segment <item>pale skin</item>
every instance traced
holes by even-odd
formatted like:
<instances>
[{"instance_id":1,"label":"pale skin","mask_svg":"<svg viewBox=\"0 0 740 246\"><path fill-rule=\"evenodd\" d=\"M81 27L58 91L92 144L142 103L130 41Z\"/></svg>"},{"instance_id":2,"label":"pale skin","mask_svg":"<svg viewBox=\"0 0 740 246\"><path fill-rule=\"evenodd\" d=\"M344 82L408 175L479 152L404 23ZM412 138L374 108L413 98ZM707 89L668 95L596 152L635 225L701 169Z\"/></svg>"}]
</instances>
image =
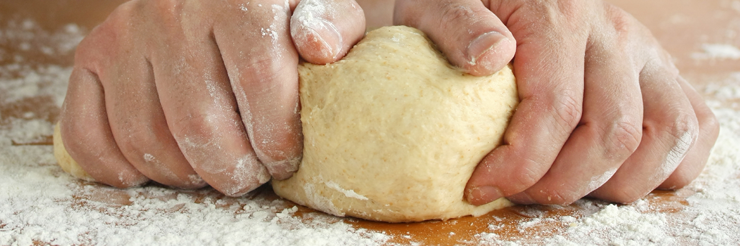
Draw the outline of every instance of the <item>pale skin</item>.
<instances>
[{"instance_id":1,"label":"pale skin","mask_svg":"<svg viewBox=\"0 0 740 246\"><path fill-rule=\"evenodd\" d=\"M504 196L522 204L568 204L586 196L627 204L657 189L678 189L690 183L701 171L718 136L718 122L703 100L679 74L668 55L644 26L620 9L601 1L579 0L402 0L392 1L316 0L327 8L318 12L306 2L267 0L238 1L134 0L119 7L103 24L92 31L79 45L61 118L63 141L71 156L96 180L120 188L140 185L150 180L173 187L191 189L209 185L229 196L240 196L273 179L286 179L296 172L303 148L299 117L297 64L300 58L319 65L339 60L363 35L365 28L393 24L417 27L429 35L453 64L473 75L489 75L513 61L520 103L505 134L503 145L493 150L479 164L467 185L464 200L480 205ZM313 19L300 18L303 10L312 13Z\"/></svg>"}]
</instances>

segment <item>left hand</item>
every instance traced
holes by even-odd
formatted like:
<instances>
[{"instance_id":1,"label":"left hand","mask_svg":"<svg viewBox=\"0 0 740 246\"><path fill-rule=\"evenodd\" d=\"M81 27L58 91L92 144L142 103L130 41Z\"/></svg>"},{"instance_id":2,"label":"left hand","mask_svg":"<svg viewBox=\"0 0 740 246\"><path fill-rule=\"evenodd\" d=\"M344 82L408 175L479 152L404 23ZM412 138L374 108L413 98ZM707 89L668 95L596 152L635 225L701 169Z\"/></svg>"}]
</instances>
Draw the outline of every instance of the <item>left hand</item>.
<instances>
[{"instance_id":1,"label":"left hand","mask_svg":"<svg viewBox=\"0 0 740 246\"><path fill-rule=\"evenodd\" d=\"M191 189L209 185L229 196L240 196L273 179L286 179L296 171L300 162L303 146L299 111L298 72L299 55L307 61L322 64L338 60L364 35L365 27L362 11L353 0L311 0L297 1L266 0L200 1L178 0L132 0L121 5L83 40L77 48L74 67L60 118L60 129L64 144L70 155L91 177L99 182L121 188L136 186L151 180L172 187Z\"/></svg>"}]
</instances>

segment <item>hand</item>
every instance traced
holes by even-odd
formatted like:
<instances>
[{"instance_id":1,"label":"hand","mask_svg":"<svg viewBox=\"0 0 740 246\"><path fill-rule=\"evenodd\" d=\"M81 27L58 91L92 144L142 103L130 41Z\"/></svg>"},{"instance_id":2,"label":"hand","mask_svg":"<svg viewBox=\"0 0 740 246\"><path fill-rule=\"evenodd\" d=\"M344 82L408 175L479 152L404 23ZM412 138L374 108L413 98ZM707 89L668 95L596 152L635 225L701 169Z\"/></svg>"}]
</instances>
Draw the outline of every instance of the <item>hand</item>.
<instances>
[{"instance_id":1,"label":"hand","mask_svg":"<svg viewBox=\"0 0 740 246\"><path fill-rule=\"evenodd\" d=\"M439 0L433 1L397 0L394 16L395 23L417 27L429 35L454 64L474 75L491 74L504 66L516 54L513 61L521 101L505 134L502 145L491 152L482 160L467 184L465 198L474 205L483 204L504 196L518 203L569 204L586 195L616 202L628 203L640 198L656 188L675 189L685 186L699 174L717 137L718 125L712 112L687 82L679 75L670 58L645 27L624 11L601 1L575 0L514 1L492 0Z\"/></svg>"},{"instance_id":2,"label":"hand","mask_svg":"<svg viewBox=\"0 0 740 246\"><path fill-rule=\"evenodd\" d=\"M364 35L365 27L363 12L354 1L326 0L283 1L271 0L238 1L136 0L123 4L81 42L76 53L75 64L61 116L61 132L70 155L96 180L117 187L135 186L151 180L170 186L182 188L197 188L208 184L229 196L238 196L252 190L272 178L283 179L290 177L296 170L302 154L302 139L299 111L297 66L300 54L308 62L325 63L338 60Z\"/></svg>"}]
</instances>

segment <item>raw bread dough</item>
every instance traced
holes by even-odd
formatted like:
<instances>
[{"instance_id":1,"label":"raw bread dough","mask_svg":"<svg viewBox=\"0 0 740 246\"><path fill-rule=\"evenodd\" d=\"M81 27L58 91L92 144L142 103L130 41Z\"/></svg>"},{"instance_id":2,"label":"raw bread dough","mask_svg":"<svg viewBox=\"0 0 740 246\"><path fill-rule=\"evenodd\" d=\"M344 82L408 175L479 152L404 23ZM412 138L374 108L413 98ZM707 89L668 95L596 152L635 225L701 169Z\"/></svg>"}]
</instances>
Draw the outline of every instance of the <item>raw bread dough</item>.
<instances>
[{"instance_id":1,"label":"raw bread dough","mask_svg":"<svg viewBox=\"0 0 740 246\"><path fill-rule=\"evenodd\" d=\"M304 153L300 169L288 180L271 182L278 195L300 204L339 216L352 216L372 220L400 222L446 219L469 215L480 215L511 204L503 198L481 206L473 206L463 200L464 187L479 161L500 143L503 133L518 102L515 79L509 66L491 76L477 77L468 75L454 68L422 32L409 27L395 26L373 30L340 61L327 65L302 64L299 68L300 82L301 117L304 137Z\"/></svg>"}]
</instances>

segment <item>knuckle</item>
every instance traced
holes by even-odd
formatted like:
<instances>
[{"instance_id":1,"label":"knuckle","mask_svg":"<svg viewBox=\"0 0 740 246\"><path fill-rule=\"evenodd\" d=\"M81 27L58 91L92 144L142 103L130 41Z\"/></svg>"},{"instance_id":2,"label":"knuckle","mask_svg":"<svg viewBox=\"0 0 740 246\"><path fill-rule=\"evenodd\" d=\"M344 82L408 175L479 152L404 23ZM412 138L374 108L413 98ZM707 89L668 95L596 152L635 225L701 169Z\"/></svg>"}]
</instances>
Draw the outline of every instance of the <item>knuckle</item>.
<instances>
[{"instance_id":1,"label":"knuckle","mask_svg":"<svg viewBox=\"0 0 740 246\"><path fill-rule=\"evenodd\" d=\"M105 23L109 25L105 27L117 33L121 33L130 31L134 28L130 25L135 18L138 12L139 14L143 8L147 8L144 5L146 1L130 1L120 5L113 11L105 22Z\"/></svg>"},{"instance_id":2,"label":"knuckle","mask_svg":"<svg viewBox=\"0 0 740 246\"><path fill-rule=\"evenodd\" d=\"M558 12L559 12L566 15L564 16L577 16L580 11L582 4L583 6L583 1L581 0L559 0L553 2L552 5L557 8Z\"/></svg>"},{"instance_id":3,"label":"knuckle","mask_svg":"<svg viewBox=\"0 0 740 246\"><path fill-rule=\"evenodd\" d=\"M504 194L515 194L519 192L523 191L532 186L542 177L534 172L525 171L520 173L511 174L512 179L517 181L514 183L504 184L510 187L507 189L503 184L501 189Z\"/></svg>"},{"instance_id":4,"label":"knuckle","mask_svg":"<svg viewBox=\"0 0 740 246\"><path fill-rule=\"evenodd\" d=\"M696 117L693 113L683 112L678 112L676 116L671 120L667 122L664 128L670 135L672 137L678 141L678 144L684 144L690 146L696 139L698 135L698 129L699 131L698 122Z\"/></svg>"},{"instance_id":5,"label":"knuckle","mask_svg":"<svg viewBox=\"0 0 740 246\"><path fill-rule=\"evenodd\" d=\"M536 9L536 12L541 13L541 17L545 24L556 26L561 25L575 24L582 25L583 12L584 0L548 0L546 1L537 1L538 4L525 3L524 6L531 6Z\"/></svg>"},{"instance_id":6,"label":"knuckle","mask_svg":"<svg viewBox=\"0 0 740 246\"><path fill-rule=\"evenodd\" d=\"M207 141L213 138L218 131L219 128L217 124L220 120L218 114L211 112L208 110L196 110L190 112L187 114L174 121L171 126L173 135L176 139L188 139L192 140L199 139Z\"/></svg>"},{"instance_id":7,"label":"knuckle","mask_svg":"<svg viewBox=\"0 0 740 246\"><path fill-rule=\"evenodd\" d=\"M155 10L161 13L167 13L171 14L176 13L184 1L180 0L161 0L153 1L139 0L134 3L137 7L141 9L146 8L150 8L153 3Z\"/></svg>"},{"instance_id":8,"label":"knuckle","mask_svg":"<svg viewBox=\"0 0 740 246\"><path fill-rule=\"evenodd\" d=\"M556 115L558 122L562 128L563 131L570 132L578 124L581 119L582 113L582 105L573 93L567 92L568 93L563 93L555 100L554 104L554 111Z\"/></svg>"},{"instance_id":9,"label":"knuckle","mask_svg":"<svg viewBox=\"0 0 740 246\"><path fill-rule=\"evenodd\" d=\"M279 142L266 138L261 138L263 139L255 138L254 149L260 160L267 164L271 164L275 162L283 161L291 158L292 156L299 155L301 148L295 147L295 141L285 141L281 143L275 144L270 142Z\"/></svg>"},{"instance_id":10,"label":"knuckle","mask_svg":"<svg viewBox=\"0 0 740 246\"><path fill-rule=\"evenodd\" d=\"M248 107L241 108L244 124L248 125L247 129L254 148L261 160L268 162L289 158L300 153L302 149L302 135L297 107L298 100L296 92L285 93L286 90L291 90L292 86L282 86L286 81L295 80L285 69L289 69L288 66L278 66L275 62L258 60L249 69L259 76L250 77L251 81L244 81L244 88L249 88L264 95L276 95L270 98L270 102L260 101L258 97L247 98L246 94L236 99L243 101L254 100L248 103ZM265 105L276 105L276 111L264 111ZM283 105L290 105L290 107L283 107Z\"/></svg>"},{"instance_id":11,"label":"knuckle","mask_svg":"<svg viewBox=\"0 0 740 246\"><path fill-rule=\"evenodd\" d=\"M126 45L131 47L132 43L126 40L135 28L130 25L138 5L137 1L132 1L121 4L113 11L103 23L93 29L78 45L75 51L75 56L74 60L76 65L80 65L88 67L98 65L100 65L95 63L104 63L111 60L116 60Z\"/></svg>"},{"instance_id":12,"label":"knuckle","mask_svg":"<svg viewBox=\"0 0 740 246\"><path fill-rule=\"evenodd\" d=\"M606 138L606 156L614 158L618 158L625 157L625 158L635 152L641 142L642 134L641 126L626 119L622 118L612 124L611 128L607 130Z\"/></svg>"},{"instance_id":13,"label":"knuckle","mask_svg":"<svg viewBox=\"0 0 740 246\"><path fill-rule=\"evenodd\" d=\"M512 178L508 180L515 180L516 182L506 184L502 184L502 187L500 187L505 194L515 194L521 192L530 187L536 184L544 175L547 169L542 169L538 167L548 166L550 165L544 165L539 161L526 157L524 157L522 164L519 169L515 169L515 172L510 174Z\"/></svg>"},{"instance_id":14,"label":"knuckle","mask_svg":"<svg viewBox=\"0 0 740 246\"><path fill-rule=\"evenodd\" d=\"M127 123L127 128L123 129L119 128L118 132L125 134L117 140L119 147L123 153L128 155L133 154L141 156L145 153L147 149L151 149L152 145L166 141L158 136L150 129L154 128L150 125L146 124L128 125Z\"/></svg>"},{"instance_id":15,"label":"knuckle","mask_svg":"<svg viewBox=\"0 0 740 246\"><path fill-rule=\"evenodd\" d=\"M260 83L264 86L265 84L272 83L270 86L275 86L275 83L283 83L289 81L282 81L289 75L295 78L295 82L297 83L297 73L295 65L288 65L286 60L277 60L267 57L262 56L262 58L254 58L248 61L245 67L247 69L246 74L251 74L248 78ZM244 82L250 82L249 80ZM297 60L295 62L297 65Z\"/></svg>"},{"instance_id":16,"label":"knuckle","mask_svg":"<svg viewBox=\"0 0 740 246\"><path fill-rule=\"evenodd\" d=\"M252 14L246 15L238 15L248 19L245 24L253 26L275 29L284 29L289 26L289 21L291 17L291 9L289 5L286 5L286 2L282 0L264 0L254 3L246 2L243 6L247 7ZM221 11L232 11L243 12L240 7L232 8L234 7ZM317 18L326 18L329 16L324 16L325 12L320 12ZM218 21L229 21L233 22L233 19L223 18ZM240 3L244 1L236 1ZM257 31L261 31L258 28Z\"/></svg>"},{"instance_id":17,"label":"knuckle","mask_svg":"<svg viewBox=\"0 0 740 246\"><path fill-rule=\"evenodd\" d=\"M444 27L453 25L456 23L460 23L470 18L474 13L472 9L459 3L448 3L442 7L443 11L439 20L441 25L445 29Z\"/></svg>"},{"instance_id":18,"label":"knuckle","mask_svg":"<svg viewBox=\"0 0 740 246\"><path fill-rule=\"evenodd\" d=\"M253 134L249 137L253 138L253 144L255 151L263 162L272 162L285 160L300 154L302 150L302 135L300 132L300 123L292 125L289 123L269 123L263 122L262 124L254 126Z\"/></svg>"},{"instance_id":19,"label":"knuckle","mask_svg":"<svg viewBox=\"0 0 740 246\"><path fill-rule=\"evenodd\" d=\"M635 23L634 18L623 10L615 6L607 4L606 7L606 13L609 19L608 19L615 31L620 34L629 33L633 31L635 27Z\"/></svg>"},{"instance_id":20,"label":"knuckle","mask_svg":"<svg viewBox=\"0 0 740 246\"><path fill-rule=\"evenodd\" d=\"M119 134L116 137L116 142L120 150L127 160L140 172L144 175L162 184L174 187L190 189L203 187L205 184L198 176L192 176L191 172L181 168L184 166L190 166L187 160L172 158L181 154L180 150L175 146L171 146L173 140L168 128L164 124L148 123L143 123L125 124L126 128L122 130L122 126L117 126Z\"/></svg>"},{"instance_id":21,"label":"knuckle","mask_svg":"<svg viewBox=\"0 0 740 246\"><path fill-rule=\"evenodd\" d=\"M464 19L472 14L472 10L458 3L449 3L443 8L444 10L441 17L441 21L444 23L450 22L457 21L461 19Z\"/></svg>"},{"instance_id":22,"label":"knuckle","mask_svg":"<svg viewBox=\"0 0 740 246\"><path fill-rule=\"evenodd\" d=\"M646 49L644 49L646 56L644 61L645 67L644 65L643 71L660 71L660 73L664 74L663 76L667 78L676 78L680 77L678 69L672 61L671 55L666 50L661 48L659 44L653 38L645 42L650 46Z\"/></svg>"}]
</instances>

